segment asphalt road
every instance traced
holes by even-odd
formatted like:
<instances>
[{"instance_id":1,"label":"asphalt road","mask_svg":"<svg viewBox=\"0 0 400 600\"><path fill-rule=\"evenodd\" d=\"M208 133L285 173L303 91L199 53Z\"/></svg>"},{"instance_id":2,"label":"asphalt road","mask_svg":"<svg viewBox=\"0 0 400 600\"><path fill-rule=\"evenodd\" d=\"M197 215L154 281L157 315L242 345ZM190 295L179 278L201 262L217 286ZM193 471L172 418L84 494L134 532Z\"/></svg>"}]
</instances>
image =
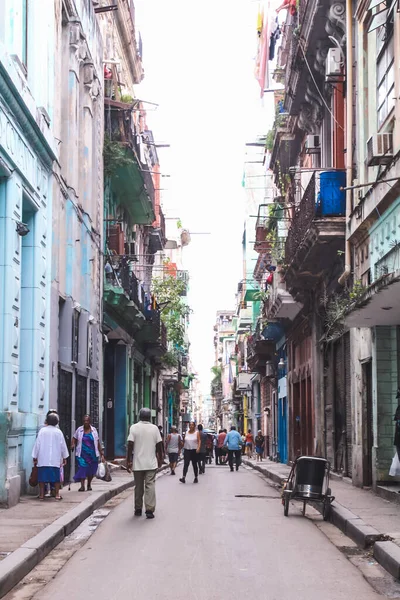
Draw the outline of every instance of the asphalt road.
<instances>
[{"instance_id":1,"label":"asphalt road","mask_svg":"<svg viewBox=\"0 0 400 600\"><path fill-rule=\"evenodd\" d=\"M179 483L179 476L162 475L157 482L158 505L155 520L133 517L132 499L128 498L110 514L89 540L67 563L53 581L36 595L37 600L64 600L69 597L91 600L241 600L247 599L284 600L376 600L380 598L363 578L359 570L308 520L292 507L289 518L285 518L277 491L253 471L244 469L231 473L227 467L211 466L197 485L192 484L193 477L189 476L185 485ZM237 495L265 496L243 498Z\"/></svg>"}]
</instances>

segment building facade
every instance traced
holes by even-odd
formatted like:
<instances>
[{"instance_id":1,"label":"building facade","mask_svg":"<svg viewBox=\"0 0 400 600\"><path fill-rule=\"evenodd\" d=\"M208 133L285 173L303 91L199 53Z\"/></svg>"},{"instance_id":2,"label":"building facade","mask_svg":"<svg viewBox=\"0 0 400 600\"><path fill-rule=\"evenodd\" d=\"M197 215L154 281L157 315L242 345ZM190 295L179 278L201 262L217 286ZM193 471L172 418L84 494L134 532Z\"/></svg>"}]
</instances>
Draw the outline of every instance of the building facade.
<instances>
[{"instance_id":1,"label":"building facade","mask_svg":"<svg viewBox=\"0 0 400 600\"><path fill-rule=\"evenodd\" d=\"M102 255L103 221L103 42L93 4L82 0L55 2L55 26L54 79L55 83L53 131L57 142L57 162L54 168L52 226L52 256L50 310L51 328L50 332L49 381L50 405L59 411L60 424L69 446L76 427L80 426L86 413L91 415L93 425L101 429L102 413L102 367L103 359L102 308L103 260ZM67 480L74 474L74 463L68 462L65 474Z\"/></svg>"},{"instance_id":2,"label":"building facade","mask_svg":"<svg viewBox=\"0 0 400 600\"><path fill-rule=\"evenodd\" d=\"M52 243L52 170L56 155L52 129L54 114L54 3L46 0L41 6L33 5L27 13L27 1L14 2L8 0L0 5L0 340L0 505L10 506L18 502L20 494L25 491L32 463L31 453L38 427L49 404L48 369L49 356L51 247ZM43 64L49 65L47 76L43 77ZM42 38L45 31L45 43L38 43Z\"/></svg>"},{"instance_id":3,"label":"building facade","mask_svg":"<svg viewBox=\"0 0 400 600\"><path fill-rule=\"evenodd\" d=\"M355 88L354 103L356 128L355 141L355 156L348 193L349 214L348 221L347 249L354 278L361 288L361 295L349 310L345 325L349 328L352 379L351 400L354 418L353 441L353 481L356 485L375 486L389 480L388 473L394 453L394 415L399 402L399 337L400 314L398 298L400 265L398 243L400 195L400 107L398 99L400 94L400 75L397 67L400 56L400 15L396 3L389 4L379 19L377 7L370 9L368 3L360 2L357 7L354 31L354 57L363 57L355 62L354 78Z\"/></svg>"}]
</instances>

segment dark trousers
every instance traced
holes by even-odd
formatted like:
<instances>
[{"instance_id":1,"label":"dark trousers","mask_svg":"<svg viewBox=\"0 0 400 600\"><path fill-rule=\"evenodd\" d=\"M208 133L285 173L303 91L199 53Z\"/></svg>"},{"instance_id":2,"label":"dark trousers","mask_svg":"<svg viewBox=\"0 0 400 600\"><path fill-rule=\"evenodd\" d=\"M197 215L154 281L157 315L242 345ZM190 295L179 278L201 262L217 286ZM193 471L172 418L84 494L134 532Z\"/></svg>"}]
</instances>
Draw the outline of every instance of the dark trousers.
<instances>
[{"instance_id":1,"label":"dark trousers","mask_svg":"<svg viewBox=\"0 0 400 600\"><path fill-rule=\"evenodd\" d=\"M230 469L233 470L233 467L234 457L235 455L236 469L238 469L241 463L241 451L240 449L238 450L228 450L228 458Z\"/></svg>"},{"instance_id":2,"label":"dark trousers","mask_svg":"<svg viewBox=\"0 0 400 600\"><path fill-rule=\"evenodd\" d=\"M200 472L200 473L205 471L206 457L206 453L198 453L197 458L198 456L198 464Z\"/></svg>"},{"instance_id":3,"label":"dark trousers","mask_svg":"<svg viewBox=\"0 0 400 600\"><path fill-rule=\"evenodd\" d=\"M198 457L196 450L189 450L185 449L184 452L184 463L183 476L185 477L187 473L189 466L190 463L192 463L194 474L197 479L198 475L198 466L197 455Z\"/></svg>"},{"instance_id":4,"label":"dark trousers","mask_svg":"<svg viewBox=\"0 0 400 600\"><path fill-rule=\"evenodd\" d=\"M215 463L217 466L219 462L219 458L221 458L221 449L217 447L215 447Z\"/></svg>"}]
</instances>

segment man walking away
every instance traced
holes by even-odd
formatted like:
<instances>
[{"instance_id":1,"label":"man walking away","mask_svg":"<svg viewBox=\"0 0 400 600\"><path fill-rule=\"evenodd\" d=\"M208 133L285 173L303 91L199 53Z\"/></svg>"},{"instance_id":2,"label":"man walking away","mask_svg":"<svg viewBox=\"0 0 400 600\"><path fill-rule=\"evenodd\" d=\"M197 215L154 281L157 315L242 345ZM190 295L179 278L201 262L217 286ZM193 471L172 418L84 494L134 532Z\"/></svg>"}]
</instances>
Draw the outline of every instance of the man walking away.
<instances>
[{"instance_id":1,"label":"man walking away","mask_svg":"<svg viewBox=\"0 0 400 600\"><path fill-rule=\"evenodd\" d=\"M225 443L226 433L224 430L220 430L218 436L217 440L216 453L216 464L224 464L222 459L223 453L223 448ZM219 458L219 463L218 461Z\"/></svg>"},{"instance_id":2,"label":"man walking away","mask_svg":"<svg viewBox=\"0 0 400 600\"><path fill-rule=\"evenodd\" d=\"M227 435L225 439L225 444L228 448L228 458L230 469L230 471L234 471L233 464L233 459L235 455L236 469L237 472L241 463L241 449L242 441L241 436L237 430L235 426L232 426L230 431Z\"/></svg>"},{"instance_id":3,"label":"man walking away","mask_svg":"<svg viewBox=\"0 0 400 600\"><path fill-rule=\"evenodd\" d=\"M166 452L168 453L170 470L171 470L171 475L175 475L175 471L179 456L180 451L182 447L182 440L180 435L179 435L175 426L171 426L171 433L167 436L166 445Z\"/></svg>"},{"instance_id":4,"label":"man walking away","mask_svg":"<svg viewBox=\"0 0 400 600\"><path fill-rule=\"evenodd\" d=\"M202 424L198 424L198 429L200 437L200 450L198 454L199 474L205 474L206 454L206 446L208 438L208 434L204 432Z\"/></svg>"},{"instance_id":5,"label":"man walking away","mask_svg":"<svg viewBox=\"0 0 400 600\"><path fill-rule=\"evenodd\" d=\"M157 468L161 466L163 461L163 450L162 439L158 427L150 422L151 416L151 411L147 408L141 408L139 415L139 422L131 426L128 438L127 459L127 469L129 473L133 469L135 484L135 490L134 494L135 500L135 516L141 516L144 498L146 518L153 519L156 506L155 483Z\"/></svg>"}]
</instances>

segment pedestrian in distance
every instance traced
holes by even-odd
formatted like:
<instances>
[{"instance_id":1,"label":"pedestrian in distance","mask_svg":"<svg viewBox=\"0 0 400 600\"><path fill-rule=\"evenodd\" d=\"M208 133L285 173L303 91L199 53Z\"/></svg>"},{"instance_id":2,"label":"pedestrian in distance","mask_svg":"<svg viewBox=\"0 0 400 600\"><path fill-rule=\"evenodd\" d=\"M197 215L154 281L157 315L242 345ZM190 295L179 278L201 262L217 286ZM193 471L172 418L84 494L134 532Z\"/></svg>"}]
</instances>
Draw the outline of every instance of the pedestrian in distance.
<instances>
[{"instance_id":1,"label":"pedestrian in distance","mask_svg":"<svg viewBox=\"0 0 400 600\"><path fill-rule=\"evenodd\" d=\"M175 476L175 471L181 449L182 449L182 437L178 434L176 426L171 426L171 433L167 436L165 448L169 458L170 474Z\"/></svg>"},{"instance_id":2,"label":"pedestrian in distance","mask_svg":"<svg viewBox=\"0 0 400 600\"><path fill-rule=\"evenodd\" d=\"M39 500L44 500L45 484L47 483L54 484L55 494L55 500L62 500L60 493L60 473L61 467L65 465L69 454L62 431L57 427L59 419L57 414L53 413L48 415L46 422L46 426L41 428L36 439L32 453L33 462L38 468Z\"/></svg>"},{"instance_id":3,"label":"pedestrian in distance","mask_svg":"<svg viewBox=\"0 0 400 600\"><path fill-rule=\"evenodd\" d=\"M242 439L240 433L237 431L235 426L232 426L230 431L227 435L225 439L225 444L228 449L228 460L231 472L235 471L234 470L233 463L235 457L236 469L237 472L241 463L241 457Z\"/></svg>"},{"instance_id":4,"label":"pedestrian in distance","mask_svg":"<svg viewBox=\"0 0 400 600\"><path fill-rule=\"evenodd\" d=\"M163 448L163 463L167 464L169 463L165 461L165 451L164 438L163 427L160 425L158 425L158 428L161 436Z\"/></svg>"},{"instance_id":5,"label":"pedestrian in distance","mask_svg":"<svg viewBox=\"0 0 400 600\"><path fill-rule=\"evenodd\" d=\"M200 439L200 450L198 456L199 474L204 474L205 472L206 457L207 449L208 435L204 432L203 425L199 423L198 428Z\"/></svg>"},{"instance_id":6,"label":"pedestrian in distance","mask_svg":"<svg viewBox=\"0 0 400 600\"><path fill-rule=\"evenodd\" d=\"M247 457L251 459L252 458L254 441L253 435L251 431L251 429L249 429L247 434L246 437L246 453Z\"/></svg>"},{"instance_id":7,"label":"pedestrian in distance","mask_svg":"<svg viewBox=\"0 0 400 600\"><path fill-rule=\"evenodd\" d=\"M258 430L258 434L255 439L255 443L256 455L257 462L261 462L264 450L265 439L263 435L261 430Z\"/></svg>"},{"instance_id":8,"label":"pedestrian in distance","mask_svg":"<svg viewBox=\"0 0 400 600\"><path fill-rule=\"evenodd\" d=\"M129 431L127 451L127 469L129 473L133 470L135 483L134 498L135 509L134 514L138 517L142 515L143 499L145 507L145 514L148 519L153 519L156 506L155 484L157 469L162 466L164 453L162 440L158 426L151 423L151 412L149 408L142 408L139 413L139 422L131 426Z\"/></svg>"},{"instance_id":9,"label":"pedestrian in distance","mask_svg":"<svg viewBox=\"0 0 400 600\"><path fill-rule=\"evenodd\" d=\"M241 434L242 444L242 456L246 455L245 454L246 448L246 437L244 432L243 430Z\"/></svg>"},{"instance_id":10,"label":"pedestrian in distance","mask_svg":"<svg viewBox=\"0 0 400 600\"><path fill-rule=\"evenodd\" d=\"M194 473L195 477L194 479L194 483L198 483L198 455L200 451L201 447L200 433L196 430L195 426L195 422L192 421L189 426L189 430L187 432L185 436L184 445L184 462L183 477L178 480L182 483L186 483L186 477L190 463L192 463Z\"/></svg>"},{"instance_id":11,"label":"pedestrian in distance","mask_svg":"<svg viewBox=\"0 0 400 600\"><path fill-rule=\"evenodd\" d=\"M226 431L222 429L223 430L220 430L218 435L216 447L216 465L221 464L225 464L223 460L223 448L225 443Z\"/></svg>"},{"instance_id":12,"label":"pedestrian in distance","mask_svg":"<svg viewBox=\"0 0 400 600\"><path fill-rule=\"evenodd\" d=\"M206 449L206 463L208 464L212 464L213 457L214 443L214 436L211 434L207 434Z\"/></svg>"},{"instance_id":13,"label":"pedestrian in distance","mask_svg":"<svg viewBox=\"0 0 400 600\"><path fill-rule=\"evenodd\" d=\"M75 449L75 453L78 465L78 469L74 476L74 482L80 481L81 485L78 491L85 492L85 481L87 478L87 491L92 491L91 483L97 472L99 460L105 462L103 451L100 442L99 436L96 428L91 425L91 420L89 415L85 415L83 421L83 425L77 428L74 434L71 445L71 452Z\"/></svg>"}]
</instances>

